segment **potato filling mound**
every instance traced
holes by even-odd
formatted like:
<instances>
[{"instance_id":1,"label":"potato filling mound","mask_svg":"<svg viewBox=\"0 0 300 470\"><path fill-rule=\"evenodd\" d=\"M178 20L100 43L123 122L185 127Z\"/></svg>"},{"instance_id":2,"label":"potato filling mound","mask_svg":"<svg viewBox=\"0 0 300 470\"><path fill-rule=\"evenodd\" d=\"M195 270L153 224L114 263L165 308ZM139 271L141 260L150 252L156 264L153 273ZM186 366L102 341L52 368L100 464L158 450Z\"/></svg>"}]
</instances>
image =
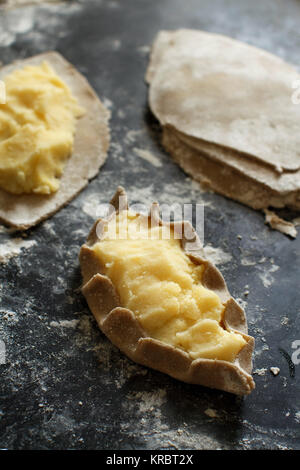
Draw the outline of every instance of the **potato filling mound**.
<instances>
[{"instance_id":1,"label":"potato filling mound","mask_svg":"<svg viewBox=\"0 0 300 470\"><path fill-rule=\"evenodd\" d=\"M30 193L49 194L57 191L60 183L59 179L62 174L65 164L73 149L76 121L84 112L75 99L67 85L61 80L48 64L45 62L37 66L28 66L17 70L6 76L4 80L6 91L6 103L0 105L0 188L14 194Z\"/></svg>"},{"instance_id":2,"label":"potato filling mound","mask_svg":"<svg viewBox=\"0 0 300 470\"><path fill-rule=\"evenodd\" d=\"M194 359L198 358L217 359L233 362L241 349L247 343L241 335L224 329L221 324L224 307L216 293L204 287L201 282L204 266L194 264L182 249L180 240L176 236L172 228L166 234L163 226L149 226L142 222L138 215L127 211L122 211L108 225L102 239L93 248L104 267L104 273L110 278L120 297L121 305L134 313L142 327L149 336L184 350Z\"/></svg>"}]
</instances>

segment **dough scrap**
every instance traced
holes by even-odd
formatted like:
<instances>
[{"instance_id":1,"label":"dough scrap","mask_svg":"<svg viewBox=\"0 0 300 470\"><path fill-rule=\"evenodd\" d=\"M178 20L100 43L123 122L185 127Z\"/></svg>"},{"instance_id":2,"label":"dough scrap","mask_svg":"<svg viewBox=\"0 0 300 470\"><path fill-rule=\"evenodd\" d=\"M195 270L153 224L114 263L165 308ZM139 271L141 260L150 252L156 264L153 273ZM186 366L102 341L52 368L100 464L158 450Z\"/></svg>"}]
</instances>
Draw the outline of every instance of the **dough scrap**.
<instances>
[{"instance_id":1,"label":"dough scrap","mask_svg":"<svg viewBox=\"0 0 300 470\"><path fill-rule=\"evenodd\" d=\"M283 219L279 217L272 211L266 209L264 210L265 216L265 223L270 225L270 227L283 233L290 236L292 238L296 238L297 234L297 232L296 228L294 224Z\"/></svg>"},{"instance_id":2,"label":"dough scrap","mask_svg":"<svg viewBox=\"0 0 300 470\"><path fill-rule=\"evenodd\" d=\"M87 185L89 180L97 175L99 168L105 163L110 140L110 134L108 124L110 114L101 102L85 78L65 59L58 52L50 51L24 60L15 62L0 69L0 79L13 71L26 65L38 65L44 61L48 62L62 79L68 85L80 104L86 111L85 115L77 121L73 152L65 166L63 174L60 180L60 189L55 193L48 196L33 194L14 195L0 189L0 221L21 230L25 230L52 215L68 203Z\"/></svg>"}]
</instances>

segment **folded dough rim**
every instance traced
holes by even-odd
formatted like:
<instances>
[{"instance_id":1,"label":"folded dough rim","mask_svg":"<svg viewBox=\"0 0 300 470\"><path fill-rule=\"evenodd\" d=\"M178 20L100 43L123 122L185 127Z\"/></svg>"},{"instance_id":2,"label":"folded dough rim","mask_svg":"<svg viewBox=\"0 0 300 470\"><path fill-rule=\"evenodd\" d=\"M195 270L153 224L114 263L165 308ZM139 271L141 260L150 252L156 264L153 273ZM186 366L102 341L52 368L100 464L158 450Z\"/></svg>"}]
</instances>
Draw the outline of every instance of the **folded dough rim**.
<instances>
[{"instance_id":1,"label":"folded dough rim","mask_svg":"<svg viewBox=\"0 0 300 470\"><path fill-rule=\"evenodd\" d=\"M17 195L11 194L0 188L0 221L21 230L27 229L52 215L68 203L87 185L89 180L95 176L106 159L110 140L108 122L110 115L84 76L79 73L76 68L57 52L49 51L5 66L0 68L0 79L15 70L27 65L37 65L44 61L48 62L60 77L69 87L81 106L85 109L86 113L77 121L73 151L64 168L60 181L60 187L57 192L50 195L27 194Z\"/></svg>"},{"instance_id":2,"label":"folded dough rim","mask_svg":"<svg viewBox=\"0 0 300 470\"><path fill-rule=\"evenodd\" d=\"M82 291L93 314L102 332L123 352L134 361L165 373L184 382L215 388L239 395L249 394L256 386L251 375L252 367L252 354L254 346L254 339L247 334L247 325L245 312L230 295L223 277L219 270L204 257L202 246L197 234L189 222L178 222L170 223L176 231L176 225L185 224L186 229L192 233L199 249L192 252L187 250L187 240L182 238L182 248L194 263L203 263L205 267L202 281L203 285L217 293L226 305L224 313L224 324L228 330L240 333L245 339L247 343L242 349L233 363L221 360L200 359L192 360L185 351L149 337L138 322L133 312L121 306L118 294L109 278L103 274L103 267L92 249L93 245L99 241L96 231L98 223L108 223L109 218L96 221L88 237L87 241L81 248L79 257L83 279ZM117 212L128 209L126 193L122 187L118 187L117 191L111 201ZM159 224L166 224L159 217L158 204L153 204L151 208L152 217L155 217ZM119 196L123 196L119 206ZM192 241L189 234L188 240Z\"/></svg>"}]
</instances>

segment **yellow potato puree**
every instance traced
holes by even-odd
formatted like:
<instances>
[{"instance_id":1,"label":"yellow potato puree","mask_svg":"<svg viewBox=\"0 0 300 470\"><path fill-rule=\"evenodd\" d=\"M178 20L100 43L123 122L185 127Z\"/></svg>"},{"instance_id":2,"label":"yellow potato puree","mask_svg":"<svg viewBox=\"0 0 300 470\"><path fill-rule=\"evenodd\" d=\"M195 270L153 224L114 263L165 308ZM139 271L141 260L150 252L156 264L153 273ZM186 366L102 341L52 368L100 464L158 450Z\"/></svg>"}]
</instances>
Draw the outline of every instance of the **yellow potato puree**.
<instances>
[{"instance_id":1,"label":"yellow potato puree","mask_svg":"<svg viewBox=\"0 0 300 470\"><path fill-rule=\"evenodd\" d=\"M124 239L113 239L113 230L110 231L110 222L103 239L94 245L95 252L105 267L105 273L112 281L120 297L121 305L131 310L149 336L184 350L194 359L199 358L218 359L233 361L246 342L240 334L229 332L221 326L222 315L224 311L224 306L216 294L201 285L203 265L196 266L182 250L180 240L175 238L172 229L170 239L164 239L162 226L150 227L144 225L141 230L138 215L123 210L116 218L116 226ZM124 238L124 226L128 237Z\"/></svg>"},{"instance_id":2,"label":"yellow potato puree","mask_svg":"<svg viewBox=\"0 0 300 470\"><path fill-rule=\"evenodd\" d=\"M83 114L83 109L79 107L77 100L73 97L69 88L56 74L48 64L45 62L37 66L27 66L13 72L4 78L6 90L6 104L0 105L0 188L14 194L30 193L49 194L57 191L59 187L59 178L62 174L65 163L72 152L75 131L76 119Z\"/></svg>"}]
</instances>

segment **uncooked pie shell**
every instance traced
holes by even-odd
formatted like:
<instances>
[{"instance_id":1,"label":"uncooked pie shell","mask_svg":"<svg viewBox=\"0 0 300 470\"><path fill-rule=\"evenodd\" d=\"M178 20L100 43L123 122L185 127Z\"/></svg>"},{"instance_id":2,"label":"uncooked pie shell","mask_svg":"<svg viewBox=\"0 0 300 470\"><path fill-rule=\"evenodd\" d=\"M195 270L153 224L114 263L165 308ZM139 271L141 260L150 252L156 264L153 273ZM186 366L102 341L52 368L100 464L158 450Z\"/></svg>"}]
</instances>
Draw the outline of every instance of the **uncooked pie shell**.
<instances>
[{"instance_id":1,"label":"uncooked pie shell","mask_svg":"<svg viewBox=\"0 0 300 470\"><path fill-rule=\"evenodd\" d=\"M58 191L50 195L27 194L17 195L11 194L0 188L0 221L21 230L27 229L50 216L64 206L71 200L87 185L88 181L96 175L106 159L110 138L108 123L109 113L87 81L75 68L58 53L50 51L24 60L15 62L0 69L0 79L17 69L29 65L38 65L46 60L57 74L69 87L81 106L85 109L85 114L77 121L73 152L66 164L60 182L60 187Z\"/></svg>"},{"instance_id":2,"label":"uncooked pie shell","mask_svg":"<svg viewBox=\"0 0 300 470\"><path fill-rule=\"evenodd\" d=\"M109 219L98 219L94 225L85 244L80 249L80 262L83 279L82 291L93 314L101 330L111 341L115 345L130 358L137 363L156 369L184 382L201 385L226 391L239 395L249 394L255 386L251 373L252 367L252 354L254 346L254 339L247 334L247 325L245 312L230 295L223 277L217 268L205 258L200 240L189 222L177 222L171 223L175 230L185 224L184 229L185 234L189 233L188 239L182 238L182 248L194 263L204 265L202 284L207 288L214 291L218 295L225 306L223 325L229 331L240 333L246 341L246 345L242 349L233 363L222 360L200 359L192 360L188 353L163 342L149 337L140 325L133 312L121 306L118 294L110 279L104 275L104 270L99 259L93 249L94 244L100 241L97 235L97 227L99 223L108 224ZM128 209L126 194L123 188L119 187L111 202L117 212ZM151 216L160 224L165 224L159 217L158 204L153 204L151 208ZM198 249L191 252L188 248L188 243L192 240L191 233Z\"/></svg>"}]
</instances>

